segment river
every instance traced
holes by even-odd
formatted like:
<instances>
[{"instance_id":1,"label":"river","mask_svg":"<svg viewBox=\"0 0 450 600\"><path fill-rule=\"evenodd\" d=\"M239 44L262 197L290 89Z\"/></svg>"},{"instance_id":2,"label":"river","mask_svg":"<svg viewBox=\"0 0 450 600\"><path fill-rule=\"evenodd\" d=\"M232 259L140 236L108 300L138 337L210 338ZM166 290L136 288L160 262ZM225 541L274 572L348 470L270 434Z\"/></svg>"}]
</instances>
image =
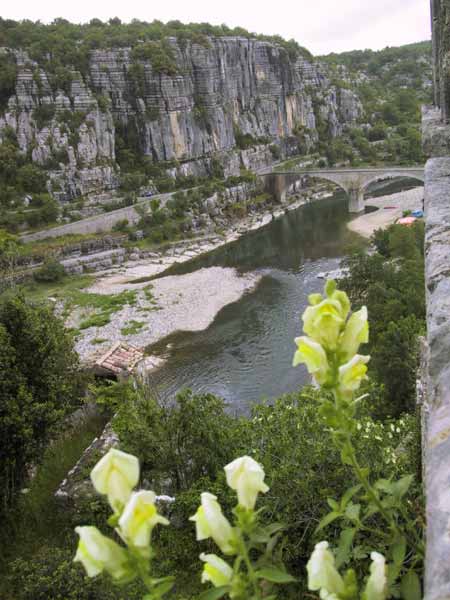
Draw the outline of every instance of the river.
<instances>
[{"instance_id":1,"label":"river","mask_svg":"<svg viewBox=\"0 0 450 600\"><path fill-rule=\"evenodd\" d=\"M361 238L347 230L346 223L352 216L347 211L347 200L344 193L337 193L332 197L311 203L287 214L261 229L247 234L236 241L209 254L171 269L171 274L183 273L209 266L232 266L242 272L254 270L263 276L256 289L246 294L237 302L222 309L209 327L201 332L178 332L153 345L148 349L154 354L166 356L167 360L164 366L149 375L149 383L164 400L172 397L181 388L188 387L197 392L211 392L225 399L231 413L248 414L252 403L273 399L285 393L294 391L309 381L304 366L292 368L292 359L295 348L294 337L301 335L301 315L307 303L308 294L322 290L324 282L317 274L337 269L350 247L362 244ZM374 193L392 193L412 187L405 182L396 181L379 187Z\"/></svg>"}]
</instances>

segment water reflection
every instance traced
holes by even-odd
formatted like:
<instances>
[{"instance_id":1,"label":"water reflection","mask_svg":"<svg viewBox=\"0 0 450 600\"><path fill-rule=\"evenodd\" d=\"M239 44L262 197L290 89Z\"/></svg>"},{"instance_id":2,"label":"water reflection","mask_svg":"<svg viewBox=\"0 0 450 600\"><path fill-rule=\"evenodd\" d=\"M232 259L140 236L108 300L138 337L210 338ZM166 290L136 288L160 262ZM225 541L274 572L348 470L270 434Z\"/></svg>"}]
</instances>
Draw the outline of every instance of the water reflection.
<instances>
[{"instance_id":1,"label":"water reflection","mask_svg":"<svg viewBox=\"0 0 450 600\"><path fill-rule=\"evenodd\" d=\"M347 200L344 193L338 193L331 198L308 204L275 220L259 230L251 232L234 242L189 262L177 265L170 270L169 274L180 274L194 271L201 267L218 266L235 267L242 271L254 270L262 268L274 268L291 271L299 268L305 260L339 256L346 243L356 238L347 231L346 224L348 219Z\"/></svg>"}]
</instances>

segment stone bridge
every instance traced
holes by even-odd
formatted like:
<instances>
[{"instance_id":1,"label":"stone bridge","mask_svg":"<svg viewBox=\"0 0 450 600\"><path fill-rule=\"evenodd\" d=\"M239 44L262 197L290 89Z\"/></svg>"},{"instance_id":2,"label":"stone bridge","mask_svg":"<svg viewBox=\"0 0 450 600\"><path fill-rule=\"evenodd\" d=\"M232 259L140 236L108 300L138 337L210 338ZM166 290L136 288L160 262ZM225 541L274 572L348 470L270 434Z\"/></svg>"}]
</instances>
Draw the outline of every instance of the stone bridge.
<instances>
[{"instance_id":1,"label":"stone bridge","mask_svg":"<svg viewBox=\"0 0 450 600\"><path fill-rule=\"evenodd\" d=\"M352 168L330 169L304 169L268 172L260 174L265 180L265 188L280 202L284 201L288 188L300 178L306 176L328 180L341 187L350 196L349 211L353 213L358 213L364 211L364 192L370 184L380 180L402 177L409 177L424 182L424 167L385 167L381 168Z\"/></svg>"}]
</instances>

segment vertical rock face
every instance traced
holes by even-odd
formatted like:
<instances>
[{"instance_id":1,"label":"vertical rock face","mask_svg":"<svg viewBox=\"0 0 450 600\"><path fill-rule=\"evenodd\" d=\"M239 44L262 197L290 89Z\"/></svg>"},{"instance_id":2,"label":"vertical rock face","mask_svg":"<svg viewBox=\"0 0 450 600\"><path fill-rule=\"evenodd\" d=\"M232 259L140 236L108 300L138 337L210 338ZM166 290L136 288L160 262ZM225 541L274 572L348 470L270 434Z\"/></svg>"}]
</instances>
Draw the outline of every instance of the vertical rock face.
<instances>
[{"instance_id":1,"label":"vertical rock face","mask_svg":"<svg viewBox=\"0 0 450 600\"><path fill-rule=\"evenodd\" d=\"M274 159L268 147L274 142L279 145L284 156L298 151L297 131L304 131L311 146L318 140L317 119L326 125L330 137L340 135L347 125L353 125L362 115L362 104L352 91L331 86L324 67L300 57L292 62L284 49L268 42L235 37L210 38L207 46L189 42L181 45L171 37L166 41L174 59L174 69L168 74L154 68L150 60L138 58L139 54L128 48L91 51L88 70L84 77L76 71L72 71L72 80L65 90L51 88L49 75L23 51L2 50L14 54L18 72L15 93L9 100L6 112L0 116L0 141L7 125L15 131L20 147L24 153L31 153L32 160L49 168L52 189L70 197L116 186L118 182L115 149L117 136L155 161L177 160L183 162L185 173L208 173L210 157L214 156L220 160L227 174L237 173L242 166L257 169L270 163ZM238 150L243 136L247 136L253 149Z\"/></svg>"},{"instance_id":2,"label":"vertical rock face","mask_svg":"<svg viewBox=\"0 0 450 600\"><path fill-rule=\"evenodd\" d=\"M450 5L448 0L431 0L432 33L433 47L434 79L435 104L441 108L443 119L447 122L450 118L450 31L449 27L450 19Z\"/></svg>"}]
</instances>

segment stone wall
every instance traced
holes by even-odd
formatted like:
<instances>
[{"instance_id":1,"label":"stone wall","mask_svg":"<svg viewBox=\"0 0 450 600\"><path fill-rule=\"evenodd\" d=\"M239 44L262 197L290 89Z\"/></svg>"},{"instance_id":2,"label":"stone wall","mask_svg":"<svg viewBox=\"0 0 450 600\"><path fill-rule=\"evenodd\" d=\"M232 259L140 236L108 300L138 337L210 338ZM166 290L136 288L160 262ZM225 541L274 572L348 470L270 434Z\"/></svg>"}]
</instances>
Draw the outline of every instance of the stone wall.
<instances>
[{"instance_id":1,"label":"stone wall","mask_svg":"<svg viewBox=\"0 0 450 600\"><path fill-rule=\"evenodd\" d=\"M110 231L115 224L126 219L131 224L136 224L141 218L135 206L130 206L105 213L63 225L21 236L22 242L31 242L48 238L57 237L74 234L93 234ZM147 201L144 205L150 203Z\"/></svg>"},{"instance_id":2,"label":"stone wall","mask_svg":"<svg viewBox=\"0 0 450 600\"><path fill-rule=\"evenodd\" d=\"M450 434L450 200L450 156L431 158L426 165L425 192L426 220L426 282L427 304L427 363L426 398L423 406L425 427L424 438L427 525L426 600L450 600L450 594Z\"/></svg>"},{"instance_id":3,"label":"stone wall","mask_svg":"<svg viewBox=\"0 0 450 600\"><path fill-rule=\"evenodd\" d=\"M450 4L448 0L431 0L431 15L433 39L434 86L435 94L435 104L441 109L443 120L448 122L450 118Z\"/></svg>"},{"instance_id":4,"label":"stone wall","mask_svg":"<svg viewBox=\"0 0 450 600\"><path fill-rule=\"evenodd\" d=\"M427 528L426 540L425 595L426 600L450 600L450 273L450 126L446 125L450 116L450 0L431 0L432 18L436 109L425 107L423 113L423 139L425 152L430 156L425 169L425 205L426 219L425 256L427 308L427 341L425 349L426 368L422 397L424 466Z\"/></svg>"}]
</instances>

